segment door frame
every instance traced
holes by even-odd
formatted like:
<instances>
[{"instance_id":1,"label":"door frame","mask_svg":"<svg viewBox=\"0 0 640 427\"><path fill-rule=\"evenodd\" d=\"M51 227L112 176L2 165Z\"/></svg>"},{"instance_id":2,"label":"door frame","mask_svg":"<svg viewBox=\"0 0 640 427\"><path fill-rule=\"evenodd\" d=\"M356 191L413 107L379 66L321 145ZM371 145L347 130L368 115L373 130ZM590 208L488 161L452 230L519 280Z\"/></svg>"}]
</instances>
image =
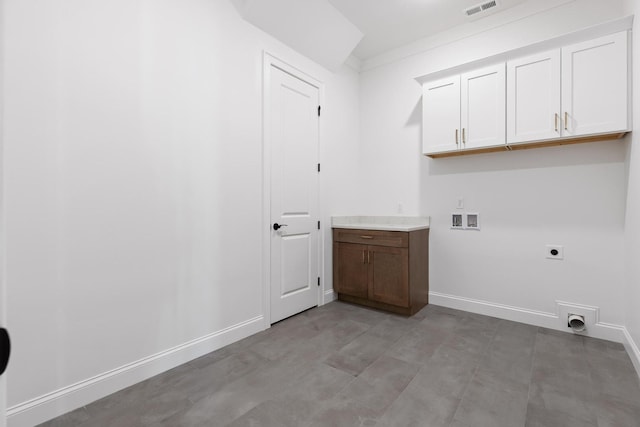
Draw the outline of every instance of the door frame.
<instances>
[{"instance_id":1,"label":"door frame","mask_svg":"<svg viewBox=\"0 0 640 427\"><path fill-rule=\"evenodd\" d=\"M270 155L272 146L271 140L270 127L271 115L270 107L271 97L270 93L271 83L271 68L275 67L313 86L318 89L320 106L324 104L324 86L322 82L301 69L282 60L265 50L263 54L262 95L263 100L262 111L262 174L263 178L262 205L262 219L261 223L262 229L262 296L264 328L268 329L271 325L271 304L270 300L271 284L271 167ZM323 304L322 292L324 281L324 241L322 233L324 229L321 221L321 227L318 231L318 273L321 278L321 286L317 287L317 305L319 306ZM318 178L318 214L321 218L322 207L321 202L321 178L319 173ZM319 119L318 140L318 159L320 159L320 149L323 133L322 121Z\"/></svg>"}]
</instances>

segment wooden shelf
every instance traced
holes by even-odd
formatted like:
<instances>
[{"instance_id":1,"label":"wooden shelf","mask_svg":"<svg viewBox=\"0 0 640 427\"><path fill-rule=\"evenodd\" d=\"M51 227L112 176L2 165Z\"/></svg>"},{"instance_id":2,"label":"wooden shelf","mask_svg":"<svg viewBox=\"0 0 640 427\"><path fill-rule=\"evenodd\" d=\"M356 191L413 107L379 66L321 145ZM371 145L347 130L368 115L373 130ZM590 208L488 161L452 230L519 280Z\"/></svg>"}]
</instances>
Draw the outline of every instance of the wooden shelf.
<instances>
[{"instance_id":1,"label":"wooden shelf","mask_svg":"<svg viewBox=\"0 0 640 427\"><path fill-rule=\"evenodd\" d=\"M508 145L473 149L466 149L455 151L439 153L425 154L429 157L434 158L439 158L460 156L485 153L522 150L535 148L546 147L584 143L615 140L623 138L628 132L618 132L616 133L570 138L565 138L536 142L512 144Z\"/></svg>"}]
</instances>

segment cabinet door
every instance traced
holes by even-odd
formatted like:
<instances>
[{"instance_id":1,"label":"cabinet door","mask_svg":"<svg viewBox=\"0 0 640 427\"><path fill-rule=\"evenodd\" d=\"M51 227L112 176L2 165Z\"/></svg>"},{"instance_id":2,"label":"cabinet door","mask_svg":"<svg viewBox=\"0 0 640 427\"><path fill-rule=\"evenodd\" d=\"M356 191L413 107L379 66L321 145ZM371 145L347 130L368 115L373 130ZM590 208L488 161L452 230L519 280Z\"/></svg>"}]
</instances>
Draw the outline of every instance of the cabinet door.
<instances>
[{"instance_id":1,"label":"cabinet door","mask_svg":"<svg viewBox=\"0 0 640 427\"><path fill-rule=\"evenodd\" d=\"M404 248L397 248L378 246L369 246L370 257L369 264L369 299L376 301L403 307L409 307L409 285L408 262L408 249Z\"/></svg>"},{"instance_id":2,"label":"cabinet door","mask_svg":"<svg viewBox=\"0 0 640 427\"><path fill-rule=\"evenodd\" d=\"M460 77L456 75L448 78L423 84L423 154L453 151L458 150L460 139L459 133L460 117Z\"/></svg>"},{"instance_id":3,"label":"cabinet door","mask_svg":"<svg viewBox=\"0 0 640 427\"><path fill-rule=\"evenodd\" d=\"M564 136L575 136L628 130L628 80L627 43L628 35L626 31L565 47L562 50L562 95L563 121L563 132Z\"/></svg>"},{"instance_id":4,"label":"cabinet door","mask_svg":"<svg viewBox=\"0 0 640 427\"><path fill-rule=\"evenodd\" d=\"M358 244L344 243L334 243L334 290L339 293L364 298L368 298L368 283L367 246Z\"/></svg>"},{"instance_id":5,"label":"cabinet door","mask_svg":"<svg viewBox=\"0 0 640 427\"><path fill-rule=\"evenodd\" d=\"M558 138L561 134L561 110L560 101L561 97L560 86L561 77L560 60L560 49L550 51L514 60L507 63L507 143L513 143Z\"/></svg>"},{"instance_id":6,"label":"cabinet door","mask_svg":"<svg viewBox=\"0 0 640 427\"><path fill-rule=\"evenodd\" d=\"M461 77L461 104L462 148L475 148L493 146L505 144L505 116L506 108L505 85L505 63L465 73Z\"/></svg>"}]
</instances>

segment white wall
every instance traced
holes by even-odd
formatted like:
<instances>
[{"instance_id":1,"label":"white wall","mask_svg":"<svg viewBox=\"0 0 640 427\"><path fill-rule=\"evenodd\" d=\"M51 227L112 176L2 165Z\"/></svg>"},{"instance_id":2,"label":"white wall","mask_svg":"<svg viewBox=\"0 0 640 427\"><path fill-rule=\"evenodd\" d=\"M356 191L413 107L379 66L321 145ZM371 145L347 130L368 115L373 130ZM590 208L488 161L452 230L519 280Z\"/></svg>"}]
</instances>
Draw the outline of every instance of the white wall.
<instances>
[{"instance_id":1,"label":"white wall","mask_svg":"<svg viewBox=\"0 0 640 427\"><path fill-rule=\"evenodd\" d=\"M326 121L332 125L321 129L321 158L321 186L320 191L321 209L323 213L323 282L324 302L329 302L337 297L333 292L332 242L331 216L351 214L360 210L360 202L358 196L361 185L361 178L359 122L359 74L346 66L332 80L333 86L326 93L321 119Z\"/></svg>"},{"instance_id":2,"label":"white wall","mask_svg":"<svg viewBox=\"0 0 640 427\"><path fill-rule=\"evenodd\" d=\"M325 83L321 149L325 225L332 207L349 201L353 196L352 163L358 149L358 74L346 67L333 75L241 20L228 1L192 0L54 0L50 1L22 0L7 3L2 24L4 43L4 186L6 221L8 323L15 349L8 375L8 406L16 411L30 411L30 400L40 404L73 390L73 385L108 372L199 339L217 336L234 327L239 330L226 341L251 333L262 326L262 124L262 53L264 49ZM55 404L57 413L72 409L64 402ZM206 342L210 349L225 342L224 338ZM47 409L30 420L56 415Z\"/></svg>"},{"instance_id":3,"label":"white wall","mask_svg":"<svg viewBox=\"0 0 640 427\"><path fill-rule=\"evenodd\" d=\"M363 72L361 76L361 123L363 176L362 205L364 211L373 214L395 213L400 201L407 213L431 215L430 288L435 294L431 301L561 328L566 327L556 317L556 300L600 307L600 322L618 325L624 325L623 241L626 189L625 161L626 144L620 141L439 159L421 157L421 88L412 78L554 37L624 15L621 1L603 2L585 0L569 3L515 22L499 25L471 37L453 38L425 52ZM481 213L481 232L449 230L449 216L455 210L457 197L464 197L465 211ZM565 245L565 261L545 260L545 244ZM607 335L607 325L600 325L599 335ZM620 326L615 333L622 335Z\"/></svg>"},{"instance_id":4,"label":"white wall","mask_svg":"<svg viewBox=\"0 0 640 427\"><path fill-rule=\"evenodd\" d=\"M638 347L640 343L640 312L637 307L640 300L640 254L640 195L640 153L640 135L637 131L627 137L629 143L628 168L628 179L625 232L626 286L624 296L626 303L626 312L625 325L629 334L630 342L627 350L635 354L636 370L640 373L640 351ZM640 47L639 26L640 4L636 1L628 0L626 6L627 13L635 15L633 38L633 67L634 85L633 89L634 121L636 128L640 125Z\"/></svg>"}]
</instances>

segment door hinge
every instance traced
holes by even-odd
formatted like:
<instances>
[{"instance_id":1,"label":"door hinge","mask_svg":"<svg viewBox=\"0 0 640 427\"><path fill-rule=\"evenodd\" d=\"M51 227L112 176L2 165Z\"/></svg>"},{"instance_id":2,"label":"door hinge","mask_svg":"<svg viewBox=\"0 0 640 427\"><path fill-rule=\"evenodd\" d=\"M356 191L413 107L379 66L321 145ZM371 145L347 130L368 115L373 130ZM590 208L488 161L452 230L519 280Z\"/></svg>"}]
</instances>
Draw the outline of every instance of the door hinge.
<instances>
[{"instance_id":1,"label":"door hinge","mask_svg":"<svg viewBox=\"0 0 640 427\"><path fill-rule=\"evenodd\" d=\"M320 287L320 277L318 277L317 280L317 286Z\"/></svg>"},{"instance_id":2,"label":"door hinge","mask_svg":"<svg viewBox=\"0 0 640 427\"><path fill-rule=\"evenodd\" d=\"M318 109L318 115L320 118L321 112L321 107L319 104Z\"/></svg>"},{"instance_id":3,"label":"door hinge","mask_svg":"<svg viewBox=\"0 0 640 427\"><path fill-rule=\"evenodd\" d=\"M317 221L317 229L320 230L320 225L321 225L320 221Z\"/></svg>"},{"instance_id":4,"label":"door hinge","mask_svg":"<svg viewBox=\"0 0 640 427\"><path fill-rule=\"evenodd\" d=\"M321 168L320 163L318 163L317 166L317 171L320 172Z\"/></svg>"}]
</instances>

